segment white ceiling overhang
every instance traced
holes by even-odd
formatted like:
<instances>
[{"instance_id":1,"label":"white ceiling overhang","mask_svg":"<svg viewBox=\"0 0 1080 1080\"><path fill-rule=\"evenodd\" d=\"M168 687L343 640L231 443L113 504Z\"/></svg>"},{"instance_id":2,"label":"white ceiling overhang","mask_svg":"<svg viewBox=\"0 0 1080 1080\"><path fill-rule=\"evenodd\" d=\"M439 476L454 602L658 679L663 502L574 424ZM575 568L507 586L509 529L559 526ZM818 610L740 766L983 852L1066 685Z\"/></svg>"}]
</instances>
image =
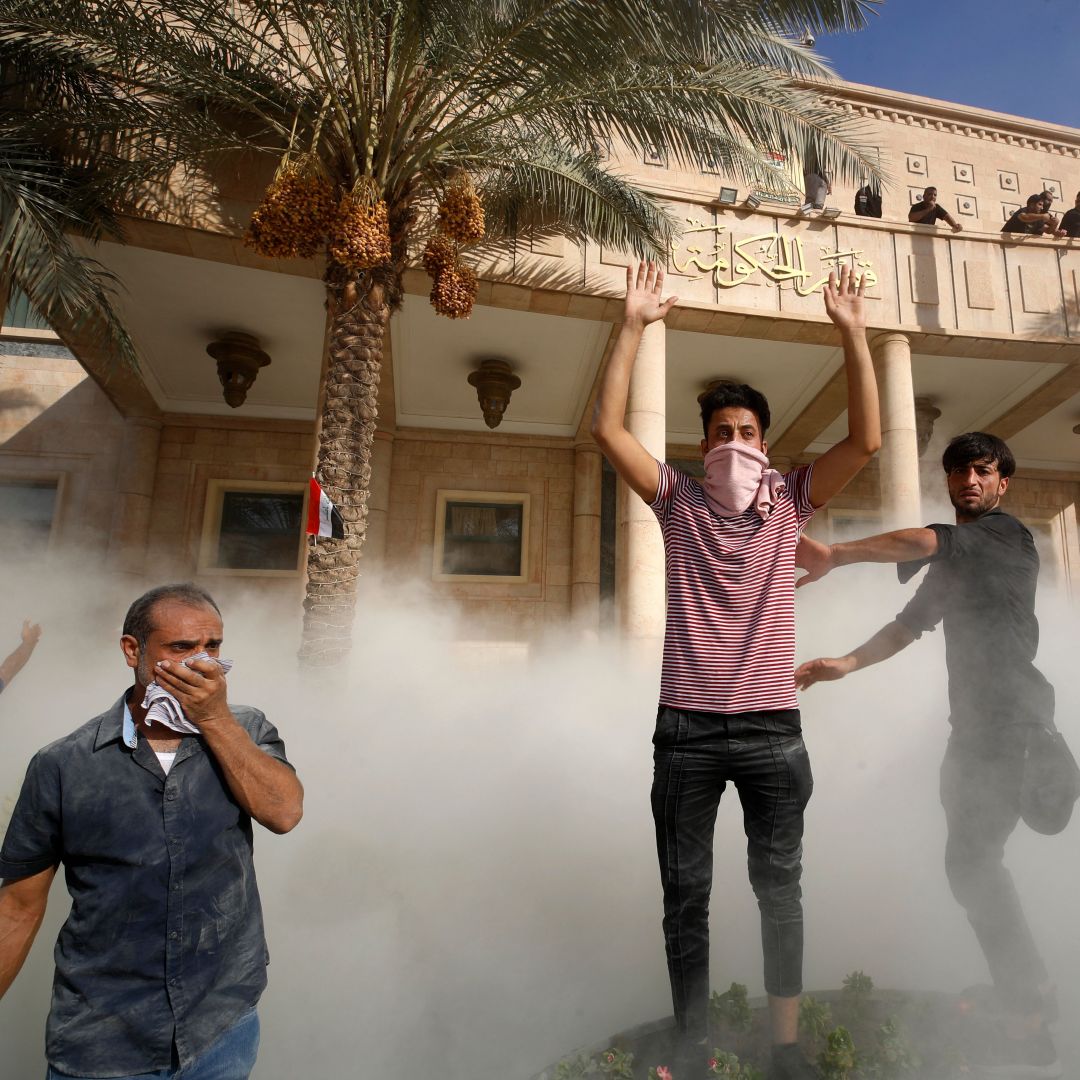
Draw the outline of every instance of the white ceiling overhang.
<instances>
[{"instance_id":1,"label":"white ceiling overhang","mask_svg":"<svg viewBox=\"0 0 1080 1080\"><path fill-rule=\"evenodd\" d=\"M146 384L162 411L253 418L314 419L324 344L325 310L323 285L318 279L137 247L102 243L92 253L120 280L119 310L141 350ZM499 434L573 438L579 431L612 328L610 322L479 305L468 320L450 321L435 315L425 296L409 294L390 324L397 425L487 433L468 374L487 356L506 359L522 381L498 430ZM668 443L695 445L701 438L696 397L711 378L727 377L751 383L767 395L772 411L771 440L778 440L843 363L836 347L670 330L666 337ZM915 394L929 397L943 411L935 429L941 434L977 429L1003 414L1062 368L1060 364L916 355L912 362ZM1059 405L1009 440L1021 462L1029 467L1076 470L1080 465L1080 438L1071 431L1080 418L1080 395ZM255 335L273 362L259 373L244 405L235 411L226 405L207 344L230 329ZM807 448L813 452L825 449L844 436L847 418L842 416Z\"/></svg>"}]
</instances>

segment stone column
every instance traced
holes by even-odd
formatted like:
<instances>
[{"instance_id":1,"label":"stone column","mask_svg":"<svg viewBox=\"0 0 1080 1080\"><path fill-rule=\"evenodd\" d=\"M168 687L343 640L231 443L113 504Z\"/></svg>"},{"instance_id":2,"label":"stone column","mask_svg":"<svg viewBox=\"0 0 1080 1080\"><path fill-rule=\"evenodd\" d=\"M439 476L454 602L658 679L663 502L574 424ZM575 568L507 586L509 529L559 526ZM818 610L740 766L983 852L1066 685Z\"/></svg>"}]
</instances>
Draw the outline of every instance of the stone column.
<instances>
[{"instance_id":1,"label":"stone column","mask_svg":"<svg viewBox=\"0 0 1080 1080\"><path fill-rule=\"evenodd\" d=\"M599 630L601 526L601 500L602 458L598 447L593 443L581 443L575 446L574 462L575 466L573 504L571 614L575 624L585 636L595 637Z\"/></svg>"},{"instance_id":2,"label":"stone column","mask_svg":"<svg viewBox=\"0 0 1080 1080\"><path fill-rule=\"evenodd\" d=\"M880 398L882 435L882 445L879 455L880 485L883 516L886 529L917 526L921 524L920 479L915 407L912 376L910 342L904 334L891 332L876 336L872 342L872 351Z\"/></svg>"},{"instance_id":3,"label":"stone column","mask_svg":"<svg viewBox=\"0 0 1080 1080\"><path fill-rule=\"evenodd\" d=\"M381 428L375 431L371 457L371 475L369 487L367 532L362 552L361 572L381 566L386 554L388 516L389 512L394 434Z\"/></svg>"},{"instance_id":4,"label":"stone column","mask_svg":"<svg viewBox=\"0 0 1080 1080\"><path fill-rule=\"evenodd\" d=\"M152 503L158 460L162 422L156 418L134 415L126 418L123 431L117 475L115 504L107 553L107 568L118 573L140 575L144 573Z\"/></svg>"},{"instance_id":5,"label":"stone column","mask_svg":"<svg viewBox=\"0 0 1080 1080\"><path fill-rule=\"evenodd\" d=\"M617 512L616 599L620 627L624 637L647 646L662 643L665 617L665 561L662 537L656 518L648 506L620 480L618 486ZM664 460L666 443L665 350L665 328L663 323L655 323L646 328L638 352L630 384L625 424L630 433L658 460Z\"/></svg>"}]
</instances>

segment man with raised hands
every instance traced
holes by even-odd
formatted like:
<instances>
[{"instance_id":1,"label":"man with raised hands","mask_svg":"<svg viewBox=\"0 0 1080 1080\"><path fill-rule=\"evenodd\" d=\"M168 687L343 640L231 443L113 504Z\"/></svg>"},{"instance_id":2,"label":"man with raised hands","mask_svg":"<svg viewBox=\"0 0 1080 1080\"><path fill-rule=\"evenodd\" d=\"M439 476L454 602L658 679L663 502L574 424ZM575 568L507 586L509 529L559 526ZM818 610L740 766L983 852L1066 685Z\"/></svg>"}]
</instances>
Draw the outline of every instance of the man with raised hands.
<instances>
[{"instance_id":1,"label":"man with raised hands","mask_svg":"<svg viewBox=\"0 0 1080 1080\"><path fill-rule=\"evenodd\" d=\"M795 548L809 517L849 482L880 447L878 396L866 336L862 282L845 266L825 287L825 309L840 333L848 385L849 435L819 458L784 475L769 467L765 434L771 417L765 396L748 385L721 382L701 397L705 478L700 482L655 459L624 426L631 370L645 327L666 317L678 298L662 299L663 270L644 262L628 269L623 323L600 386L591 432L620 477L654 510L663 532L667 570L667 621L654 748L652 803L664 897L664 934L679 1043L675 1073L682 1080L705 1075L708 1055L709 922L715 818L722 793L731 781L740 795L748 844L750 882L758 899L773 1041L772 1080L817 1076L797 1047L798 1007L802 984L803 927L800 882L804 810L813 788L793 682Z\"/></svg>"}]
</instances>

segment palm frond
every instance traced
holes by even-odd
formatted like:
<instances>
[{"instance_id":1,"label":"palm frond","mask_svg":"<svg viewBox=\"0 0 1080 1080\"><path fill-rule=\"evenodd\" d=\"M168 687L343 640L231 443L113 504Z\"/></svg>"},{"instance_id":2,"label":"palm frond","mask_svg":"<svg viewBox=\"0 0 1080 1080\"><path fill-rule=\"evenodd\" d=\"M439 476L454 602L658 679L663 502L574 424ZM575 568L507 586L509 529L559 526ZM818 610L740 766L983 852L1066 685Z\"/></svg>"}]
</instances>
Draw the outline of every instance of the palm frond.
<instances>
[{"instance_id":1,"label":"palm frond","mask_svg":"<svg viewBox=\"0 0 1080 1080\"><path fill-rule=\"evenodd\" d=\"M669 249L676 223L658 200L605 166L597 154L582 154L555 143L534 143L523 156L520 146L491 147L483 157L472 162L473 168L482 174L481 188L490 239L503 239L529 233L561 233L580 243L591 241L610 249L657 257Z\"/></svg>"},{"instance_id":2,"label":"palm frond","mask_svg":"<svg viewBox=\"0 0 1080 1080\"><path fill-rule=\"evenodd\" d=\"M104 348L115 359L134 368L138 361L135 347L113 307L118 284L116 278L100 264L78 252L69 238L69 230L96 231L102 222L86 212L86 205L93 200L63 168L42 155L39 148L0 141L0 268L4 269L0 286L5 294L15 285L47 323L66 326Z\"/></svg>"}]
</instances>

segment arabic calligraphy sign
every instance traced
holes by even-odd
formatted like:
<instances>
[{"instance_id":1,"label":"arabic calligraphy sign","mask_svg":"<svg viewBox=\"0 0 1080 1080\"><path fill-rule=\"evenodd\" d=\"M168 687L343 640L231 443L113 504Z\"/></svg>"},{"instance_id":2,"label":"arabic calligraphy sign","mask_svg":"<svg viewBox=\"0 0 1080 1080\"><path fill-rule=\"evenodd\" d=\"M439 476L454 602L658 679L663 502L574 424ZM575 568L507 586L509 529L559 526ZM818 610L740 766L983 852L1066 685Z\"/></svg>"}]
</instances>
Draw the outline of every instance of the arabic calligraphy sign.
<instances>
[{"instance_id":1,"label":"arabic calligraphy sign","mask_svg":"<svg viewBox=\"0 0 1080 1080\"><path fill-rule=\"evenodd\" d=\"M865 278L867 290L878 284L878 277L862 249L828 251L820 247L818 256L824 272L817 276L808 268L802 237L786 237L769 231L737 239L728 233L725 225L703 225L688 217L689 228L672 242L671 258L673 269L691 280L697 280L710 275L713 284L722 289L734 288L757 275L780 286L789 285L801 297L820 291L828 280L829 273L846 262L859 277Z\"/></svg>"}]
</instances>

